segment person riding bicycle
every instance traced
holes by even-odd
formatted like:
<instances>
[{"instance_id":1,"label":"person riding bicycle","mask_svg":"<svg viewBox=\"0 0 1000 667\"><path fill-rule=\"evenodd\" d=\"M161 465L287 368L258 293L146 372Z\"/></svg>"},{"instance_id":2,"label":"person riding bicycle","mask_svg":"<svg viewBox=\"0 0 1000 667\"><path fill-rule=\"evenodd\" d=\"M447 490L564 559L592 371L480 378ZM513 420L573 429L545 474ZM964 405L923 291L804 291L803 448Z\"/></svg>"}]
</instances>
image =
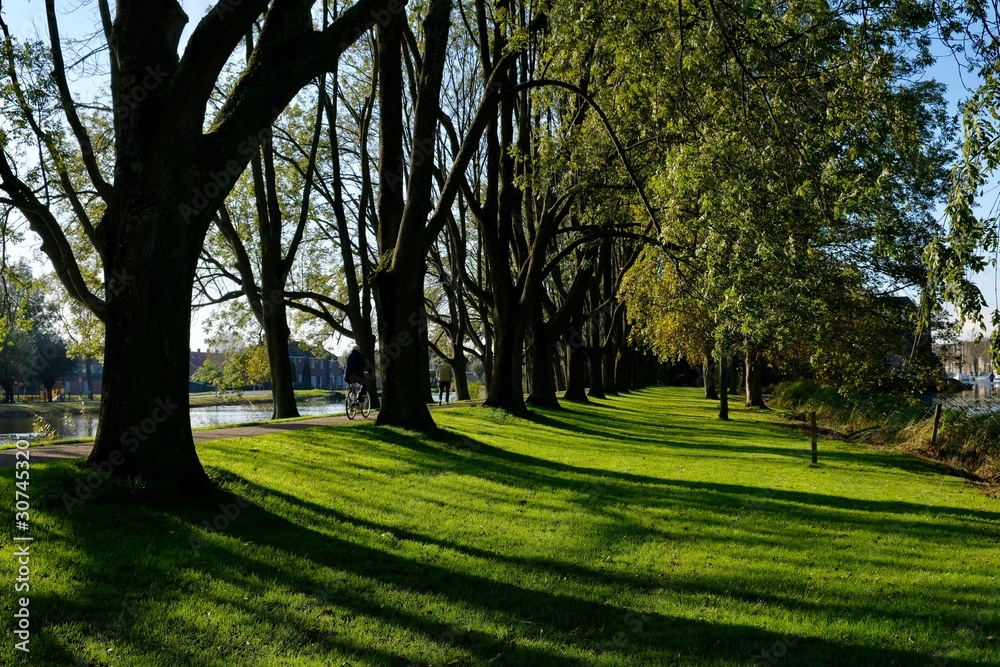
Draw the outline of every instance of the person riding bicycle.
<instances>
[{"instance_id":1,"label":"person riding bicycle","mask_svg":"<svg viewBox=\"0 0 1000 667\"><path fill-rule=\"evenodd\" d=\"M359 346L355 344L346 359L345 372L345 381L349 384L357 383L365 387L365 379L366 359Z\"/></svg>"}]
</instances>

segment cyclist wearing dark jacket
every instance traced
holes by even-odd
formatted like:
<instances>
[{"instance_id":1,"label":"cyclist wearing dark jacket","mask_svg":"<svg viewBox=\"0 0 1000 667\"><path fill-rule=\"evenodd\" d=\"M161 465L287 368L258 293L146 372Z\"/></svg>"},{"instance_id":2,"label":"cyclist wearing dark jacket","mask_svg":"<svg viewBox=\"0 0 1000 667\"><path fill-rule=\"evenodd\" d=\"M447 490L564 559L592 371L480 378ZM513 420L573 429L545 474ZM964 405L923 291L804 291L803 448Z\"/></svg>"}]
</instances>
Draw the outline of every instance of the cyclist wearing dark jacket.
<instances>
[{"instance_id":1,"label":"cyclist wearing dark jacket","mask_svg":"<svg viewBox=\"0 0 1000 667\"><path fill-rule=\"evenodd\" d=\"M366 359L359 346L355 345L346 360L345 373L345 379L347 383L356 383L365 384Z\"/></svg>"}]
</instances>

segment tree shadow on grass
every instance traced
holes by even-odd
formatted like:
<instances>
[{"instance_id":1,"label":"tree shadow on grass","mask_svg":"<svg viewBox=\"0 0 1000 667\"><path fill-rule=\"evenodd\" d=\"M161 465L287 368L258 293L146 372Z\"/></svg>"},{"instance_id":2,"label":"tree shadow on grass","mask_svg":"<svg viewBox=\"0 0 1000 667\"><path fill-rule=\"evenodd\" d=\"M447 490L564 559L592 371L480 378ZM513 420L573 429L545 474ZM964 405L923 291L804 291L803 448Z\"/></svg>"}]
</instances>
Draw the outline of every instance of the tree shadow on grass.
<instances>
[{"instance_id":1,"label":"tree shadow on grass","mask_svg":"<svg viewBox=\"0 0 1000 667\"><path fill-rule=\"evenodd\" d=\"M230 473L226 484L252 503L217 533L198 527L217 520L223 510L185 509L159 511L116 500L89 502L72 514L60 513L58 500L48 504L59 529L42 536L49 543L65 541L78 545L84 561L61 563L79 583L71 595L54 595L42 587L31 597L43 622L37 664L73 664L83 637L104 634L118 664L256 664L255 645L234 641L232 625L204 615L207 608L259 627L268 651L287 661L330 658L397 667L431 664L574 665L751 664L758 656L782 654L790 665L922 665L931 662L925 653L859 645L806 636L785 636L756 627L673 615L653 609L642 597L663 584L656 576L596 571L582 564L550 559L520 558L325 507ZM996 530L1000 514L911 503L868 501L734 484L694 482L573 465L501 449L463 435L442 431L431 440L399 430L367 427L335 432L358 446L382 447L418 472L454 472L519 489L567 491L582 511L609 518L603 540L660 539L667 532L623 518L622 506L699 510L719 525L749 517L741 539L752 542L768 538L753 520L754 512L775 512L799 526L835 524L840 530L875 530L884 522L877 514L946 514L963 525L940 526L930 521L911 522L914 537L940 543L967 529ZM679 582L697 592L770 604L808 614L855 616L863 613L850 603L809 604L759 583L754 591L733 593L732 581ZM390 532L398 539L434 545L486 564L453 568L400 552L392 543L373 547L369 536L356 532L346 536L329 534L333 523L347 524L364 533ZM570 589L543 588L531 581L539 567L602 589L622 591L615 599L638 599L635 606L584 597ZM124 602L136 604L136 618L124 628L118 621ZM370 628L366 633L344 634L331 617ZM525 573L502 581L488 563ZM295 599L295 610L275 604L275 591ZM192 604L204 613L176 614L170 610ZM312 464L289 462L308 476ZM443 604L454 614L426 612ZM53 487L72 483L51 477ZM295 507L279 514L266 508ZM949 665L974 664L951 658Z\"/></svg>"},{"instance_id":2,"label":"tree shadow on grass","mask_svg":"<svg viewBox=\"0 0 1000 667\"><path fill-rule=\"evenodd\" d=\"M868 500L801 491L779 490L756 486L675 479L575 465L503 449L458 433L443 431L437 437L437 443L452 447L452 452L437 450L436 455L453 456L459 451L461 458L470 461L467 472L472 475L478 473L511 486L532 488L545 487L587 491L589 483L604 486L610 481L643 487L648 486L711 492L731 496L735 499L729 506L738 507L747 499L766 492L768 499L808 507L826 507L839 510L903 514L933 513L979 520L995 526L1000 522L1000 512L967 509L902 501L886 501ZM935 469L917 465L914 471L930 475ZM621 495L609 496L614 501L625 500ZM896 457L887 457L886 463L893 463ZM867 453L863 461L871 463ZM843 456L851 457L849 451Z\"/></svg>"},{"instance_id":3,"label":"tree shadow on grass","mask_svg":"<svg viewBox=\"0 0 1000 667\"><path fill-rule=\"evenodd\" d=\"M572 579L615 590L646 591L659 588L675 591L683 589L689 594L710 594L742 600L751 604L764 602L806 613L823 613L842 619L869 619L873 610L851 601L838 602L828 597L823 604L804 602L795 591L775 590L763 583L754 591L740 591L739 583L724 575L711 585L706 585L706 579L676 575L665 581L661 576L642 576L629 571L598 569L563 559L548 557L519 556L484 548L390 523L359 517L338 509L304 500L293 495L234 476L229 483L256 498L268 496L280 498L282 504L302 512L302 516L316 517L342 524L376 535L391 534L393 541L408 541L415 545L433 545L460 555L524 572L543 572L559 580ZM892 533L903 533L920 543L947 540L965 528L937 525L927 516L920 519L909 519L890 526ZM619 516L610 541L617 543L669 537L661 532ZM876 530L880 525L852 517L818 515L814 513L803 513L798 517L801 522L837 523L840 530ZM842 557L828 556L848 570L860 571L868 567L892 567L900 560L879 562L877 553L861 554L852 552ZM750 529L744 538L729 536L718 541L718 548L731 548L733 543L758 544L765 539L763 531ZM912 616L886 610L878 611L880 617L912 620ZM801 541L809 536L790 529L785 537L790 542ZM733 525L729 519L754 521L754 516L725 518L719 523ZM954 592L941 594L950 599ZM742 509L748 509L744 498Z\"/></svg>"},{"instance_id":4,"label":"tree shadow on grass","mask_svg":"<svg viewBox=\"0 0 1000 667\"><path fill-rule=\"evenodd\" d=\"M753 444L763 438L774 437L773 428L787 425L755 422L712 423L717 435L722 435L733 444L721 444L694 440L699 435L704 436L705 428L696 426L688 426L672 423L668 426L655 428L651 425L649 430L660 432L661 436L641 435L619 429L612 429L602 420L564 412L536 412L528 419L533 423L573 435L588 435L618 443L625 442L690 451L696 454L706 451L718 452L734 457L750 454L757 454L805 459L809 457L808 442L803 440L800 448ZM838 444L836 449L821 447L820 460L847 463L856 462L904 471L913 474L926 476L955 475L954 471L941 464L900 453L853 444L855 451ZM724 434L719 431L725 428Z\"/></svg>"},{"instance_id":5,"label":"tree shadow on grass","mask_svg":"<svg viewBox=\"0 0 1000 667\"><path fill-rule=\"evenodd\" d=\"M534 588L492 578L488 570L475 572L402 555L390 545L382 548L325 533L322 526L299 522L251 503L218 531L203 531L204 522L215 523L219 514L198 510L159 511L97 502L61 519L61 528L88 559L72 564L81 583L73 595L59 599L41 589L33 599L39 618L76 625L70 637L103 632L112 651L106 663L92 656L93 664L134 664L200 665L254 664L260 649L240 629L241 622L274 634L262 641L265 649L284 661L357 658L360 663L398 667L435 664L572 666L603 663L632 665L701 664L747 665L760 655L787 655L791 665L923 665L928 657L917 652L842 643L820 638L781 634L754 627L668 615L640 606L634 608L582 596L566 590ZM77 651L62 634L43 647L39 657L47 664L74 664ZM250 490L248 498L279 506L298 500L233 476L230 484ZM118 596L136 604L133 624L115 629L120 605L108 604ZM645 590L658 584L629 578L615 583L623 589ZM337 619L369 631L344 635ZM194 606L191 614L171 614L172 607ZM119 527L106 525L109 511L118 514ZM292 609L273 603L293 598ZM434 613L444 605L454 613ZM159 603L164 596L170 600L165 609ZM972 664L955 660L950 665Z\"/></svg>"}]
</instances>

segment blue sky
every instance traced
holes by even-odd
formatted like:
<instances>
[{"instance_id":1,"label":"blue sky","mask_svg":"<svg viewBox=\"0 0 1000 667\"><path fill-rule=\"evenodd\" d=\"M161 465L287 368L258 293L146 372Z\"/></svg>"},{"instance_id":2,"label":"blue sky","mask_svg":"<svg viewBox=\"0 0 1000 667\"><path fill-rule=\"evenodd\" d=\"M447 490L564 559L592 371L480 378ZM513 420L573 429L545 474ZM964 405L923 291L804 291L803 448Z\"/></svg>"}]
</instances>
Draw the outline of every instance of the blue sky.
<instances>
[{"instance_id":1,"label":"blue sky","mask_svg":"<svg viewBox=\"0 0 1000 667\"><path fill-rule=\"evenodd\" d=\"M927 71L926 78L935 78L947 86L950 111L956 114L961 101L967 96L969 87L973 87L979 82L976 77L964 70L944 45L937 44L935 48L936 64ZM45 34L44 0L0 0L4 19L14 35ZM57 2L61 16L60 27L62 34L69 36L79 36L95 30L98 26L97 3L89 0L74 0ZM986 316L998 303L998 292L996 271L991 268L974 277L987 302ZM182 38L182 45L198 21L214 3L209 0L179 0L190 19ZM983 198L981 212L986 213L996 207L1000 186L996 179ZM196 315L192 330L192 348L205 348L204 334L201 329L200 319ZM971 336L972 327L967 325L966 330ZM37 240L32 239L34 245L37 249Z\"/></svg>"}]
</instances>

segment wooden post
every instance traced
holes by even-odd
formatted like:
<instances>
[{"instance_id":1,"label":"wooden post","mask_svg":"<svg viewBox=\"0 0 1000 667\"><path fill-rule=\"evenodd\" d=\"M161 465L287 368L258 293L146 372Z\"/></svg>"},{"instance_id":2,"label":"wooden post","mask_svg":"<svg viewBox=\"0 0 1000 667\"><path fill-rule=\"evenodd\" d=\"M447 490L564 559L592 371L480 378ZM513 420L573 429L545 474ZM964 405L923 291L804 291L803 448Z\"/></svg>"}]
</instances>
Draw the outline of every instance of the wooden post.
<instances>
[{"instance_id":1,"label":"wooden post","mask_svg":"<svg viewBox=\"0 0 1000 667\"><path fill-rule=\"evenodd\" d=\"M931 446L934 447L936 446L936 440L938 432L940 419L942 411L942 406L939 402L935 407Z\"/></svg>"},{"instance_id":2,"label":"wooden post","mask_svg":"<svg viewBox=\"0 0 1000 667\"><path fill-rule=\"evenodd\" d=\"M817 431L816 412L812 410L809 415L810 419L811 443L812 463L815 464L818 462L817 437Z\"/></svg>"}]
</instances>

